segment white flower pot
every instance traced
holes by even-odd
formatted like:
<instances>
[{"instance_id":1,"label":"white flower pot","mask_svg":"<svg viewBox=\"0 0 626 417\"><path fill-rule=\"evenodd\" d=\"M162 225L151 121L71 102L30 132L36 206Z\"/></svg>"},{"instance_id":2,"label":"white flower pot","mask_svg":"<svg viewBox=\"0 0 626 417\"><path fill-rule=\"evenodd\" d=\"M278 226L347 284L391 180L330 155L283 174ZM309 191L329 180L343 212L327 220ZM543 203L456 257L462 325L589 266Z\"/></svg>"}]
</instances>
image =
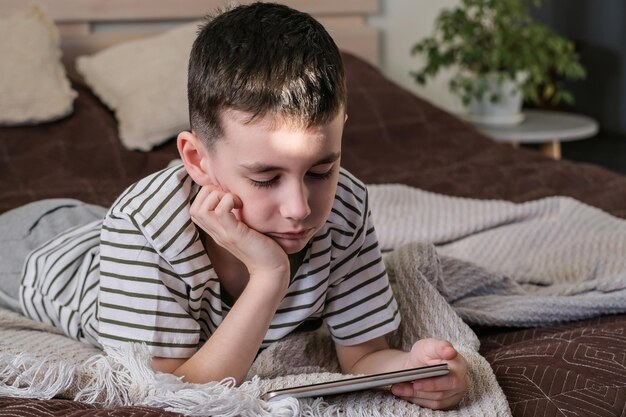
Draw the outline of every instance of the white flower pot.
<instances>
[{"instance_id":1,"label":"white flower pot","mask_svg":"<svg viewBox=\"0 0 626 417\"><path fill-rule=\"evenodd\" d=\"M467 117L471 122L493 125L508 125L517 124L523 121L524 116L521 110L522 108L523 97L521 87L526 77L522 74L519 74L515 81L495 73L476 80L476 89L486 85L486 91L481 101L473 97L469 106L469 113ZM494 94L500 98L494 102L491 98Z\"/></svg>"}]
</instances>

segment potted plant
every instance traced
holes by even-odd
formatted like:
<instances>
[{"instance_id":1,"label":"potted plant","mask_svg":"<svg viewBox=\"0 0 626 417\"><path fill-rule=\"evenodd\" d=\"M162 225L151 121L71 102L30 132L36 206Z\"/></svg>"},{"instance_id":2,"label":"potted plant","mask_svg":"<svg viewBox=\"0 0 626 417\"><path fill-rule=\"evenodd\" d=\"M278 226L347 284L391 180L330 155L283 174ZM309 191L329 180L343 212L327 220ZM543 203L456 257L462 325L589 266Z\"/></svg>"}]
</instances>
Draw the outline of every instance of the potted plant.
<instances>
[{"instance_id":1,"label":"potted plant","mask_svg":"<svg viewBox=\"0 0 626 417\"><path fill-rule=\"evenodd\" d=\"M436 19L434 34L418 42L412 49L412 54L426 56L426 64L418 71L411 73L419 84L423 84L442 69L450 67L457 68L449 83L450 90L461 97L463 104L470 109L470 119L483 123L504 124L520 122L523 118L521 111L522 101L530 103L555 105L561 102L572 104L573 95L563 86L562 79L580 79L585 77L585 71L580 62L573 43L533 20L524 0L461 0L461 5L452 9L443 9ZM534 6L540 6L540 0L532 0Z\"/></svg>"}]
</instances>

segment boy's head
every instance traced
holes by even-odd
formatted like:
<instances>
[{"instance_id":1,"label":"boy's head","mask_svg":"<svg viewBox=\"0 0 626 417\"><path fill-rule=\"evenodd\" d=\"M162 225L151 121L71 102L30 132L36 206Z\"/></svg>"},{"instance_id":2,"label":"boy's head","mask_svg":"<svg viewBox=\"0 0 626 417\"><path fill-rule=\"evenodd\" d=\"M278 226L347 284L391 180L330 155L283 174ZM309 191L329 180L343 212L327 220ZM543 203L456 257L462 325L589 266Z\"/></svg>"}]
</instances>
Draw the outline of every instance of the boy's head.
<instances>
[{"instance_id":1,"label":"boy's head","mask_svg":"<svg viewBox=\"0 0 626 417\"><path fill-rule=\"evenodd\" d=\"M339 176L341 141L345 119L346 91L343 65L337 46L323 27L309 15L278 4L257 3L237 7L215 17L203 26L190 54L188 92L192 132L181 132L178 137L178 148L186 170L196 183L202 186L213 186L238 196L243 205L235 214L249 227L271 237L289 254L302 250L315 233L323 227L331 211Z\"/></svg>"},{"instance_id":2,"label":"boy's head","mask_svg":"<svg viewBox=\"0 0 626 417\"><path fill-rule=\"evenodd\" d=\"M302 127L307 127L324 124L333 119L346 105L346 91L343 65L338 48L323 26L309 15L279 4L267 3L255 3L236 7L209 20L201 29L191 51L188 78L188 96L191 128L209 150L222 135L223 129L221 117L225 110L243 111L251 116L251 121L269 115Z\"/></svg>"}]
</instances>

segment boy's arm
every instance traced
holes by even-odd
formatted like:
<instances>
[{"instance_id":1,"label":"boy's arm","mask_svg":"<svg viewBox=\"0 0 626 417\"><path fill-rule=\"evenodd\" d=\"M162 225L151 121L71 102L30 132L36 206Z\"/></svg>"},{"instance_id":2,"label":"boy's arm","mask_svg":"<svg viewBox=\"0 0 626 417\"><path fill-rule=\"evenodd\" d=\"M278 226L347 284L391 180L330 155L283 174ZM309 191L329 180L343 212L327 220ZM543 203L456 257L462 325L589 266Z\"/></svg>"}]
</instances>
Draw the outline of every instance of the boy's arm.
<instances>
[{"instance_id":1,"label":"boy's arm","mask_svg":"<svg viewBox=\"0 0 626 417\"><path fill-rule=\"evenodd\" d=\"M241 208L241 201L235 196L212 187L204 186L199 192L190 208L190 214L193 222L199 226L219 245L238 258L247 268L250 276L247 285L224 320L200 349L190 358L184 361L159 358L153 361L154 368L183 376L187 382L199 382L218 381L231 376L239 383L244 379L262 343L276 310L286 291L289 283L289 262L286 254L274 241L249 228L234 215L234 210Z\"/></svg>"},{"instance_id":2,"label":"boy's arm","mask_svg":"<svg viewBox=\"0 0 626 417\"><path fill-rule=\"evenodd\" d=\"M433 409L446 409L458 405L469 385L466 360L447 341L432 339L424 339L415 343L410 352L390 349L384 337L378 337L360 344L349 346L335 344L339 361L343 372L353 374L368 374L385 372L443 363L447 363L451 372L448 375L420 380L410 383L393 384L392 389L393 394L416 404Z\"/></svg>"},{"instance_id":3,"label":"boy's arm","mask_svg":"<svg viewBox=\"0 0 626 417\"><path fill-rule=\"evenodd\" d=\"M228 377L233 377L239 385L245 377L256 355L282 297L282 292L273 290L264 285L258 285L261 280L252 278L224 320L203 346L189 359L153 358L152 365L157 370L183 376L185 381L200 383L211 381L218 381ZM274 276L266 278L279 282L281 277Z\"/></svg>"},{"instance_id":4,"label":"boy's arm","mask_svg":"<svg viewBox=\"0 0 626 417\"><path fill-rule=\"evenodd\" d=\"M116 211L105 218L101 238L99 313L99 341L104 346L121 346L127 343L144 343L152 350L154 369L182 376L188 381L199 382L217 381L233 376L238 383L242 381L257 353L277 307L287 288L289 281L289 265L287 255L271 239L259 234L250 237L249 246L261 239L258 253L251 247L244 248L249 263L250 275L247 286L207 342L198 350L198 343L202 329L196 318L189 312L189 308L200 309L199 303L192 304L190 297L198 298L198 291L190 293L188 287L156 249L158 245L150 238L153 232L142 227L142 222ZM208 207L198 207L209 195L206 190L198 195L190 212L197 222L209 227L198 217ZM213 216L226 216L225 237L235 237L235 233L227 227L232 214L222 206ZM210 264L197 257L186 268L190 271L207 271ZM202 242L196 242L194 251L203 251ZM206 291L217 290L212 283L207 283ZM199 277L193 284L205 283L205 279ZM226 198L226 203L234 204L232 198ZM212 314L209 310L207 320L211 320ZM212 307L204 304L203 308L208 310ZM239 243L241 239L233 239Z\"/></svg>"}]
</instances>

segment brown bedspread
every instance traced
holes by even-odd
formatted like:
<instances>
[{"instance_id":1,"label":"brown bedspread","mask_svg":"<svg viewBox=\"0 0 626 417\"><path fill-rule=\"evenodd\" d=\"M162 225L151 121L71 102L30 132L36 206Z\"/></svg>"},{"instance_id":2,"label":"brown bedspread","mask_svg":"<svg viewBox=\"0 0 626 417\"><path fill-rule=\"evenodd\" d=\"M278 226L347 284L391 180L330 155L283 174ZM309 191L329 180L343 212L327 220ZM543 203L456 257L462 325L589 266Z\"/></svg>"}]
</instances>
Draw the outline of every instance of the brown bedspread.
<instances>
[{"instance_id":1,"label":"brown bedspread","mask_svg":"<svg viewBox=\"0 0 626 417\"><path fill-rule=\"evenodd\" d=\"M459 196L526 201L550 195L567 195L626 219L626 178L595 166L565 161L553 161L530 150L513 150L507 145L495 144L468 125L408 93L383 77L378 71L352 56L345 55L348 76L349 118L345 129L342 164L367 183L403 183L440 193ZM626 416L626 314L537 329L477 329L482 342L481 351L492 365L516 416L552 416L573 415ZM113 116L87 89L77 86L80 93L73 115L61 121L33 127L0 128L0 212L42 198L71 197L106 206L128 185L147 174L162 168L177 155L174 140L149 153L129 152L120 145ZM0 416L16 415L163 416L174 414L143 407L99 409L63 400L42 401L0 398Z\"/></svg>"}]
</instances>

